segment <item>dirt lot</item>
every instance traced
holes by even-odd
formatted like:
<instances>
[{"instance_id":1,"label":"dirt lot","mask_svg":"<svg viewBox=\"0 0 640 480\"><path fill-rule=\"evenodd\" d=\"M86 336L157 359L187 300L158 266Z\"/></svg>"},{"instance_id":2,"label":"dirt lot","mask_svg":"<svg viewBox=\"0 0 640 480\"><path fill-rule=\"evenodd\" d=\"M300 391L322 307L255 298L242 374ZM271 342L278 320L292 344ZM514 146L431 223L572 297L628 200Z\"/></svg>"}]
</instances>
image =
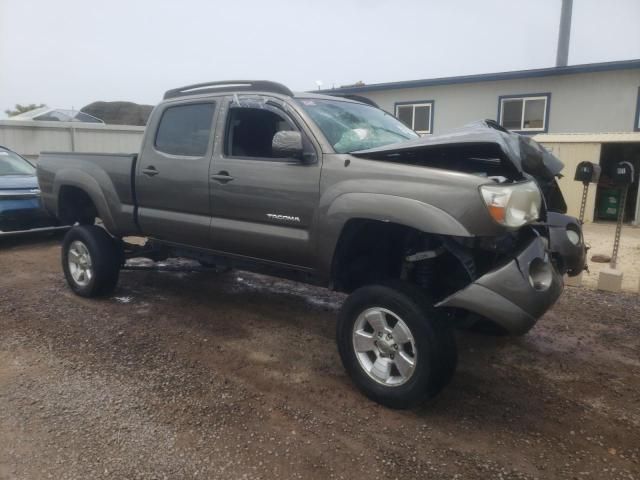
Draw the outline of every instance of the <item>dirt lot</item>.
<instances>
[{"instance_id":1,"label":"dirt lot","mask_svg":"<svg viewBox=\"0 0 640 480\"><path fill-rule=\"evenodd\" d=\"M411 411L391 411L370 402L356 391L340 366L334 340L335 314L342 297L284 281L237 272L227 274L124 271L116 295L99 301L79 299L66 288L59 268L59 247L55 241L0 243L0 479L190 478L483 479L496 478L640 479L640 302L637 295L610 295L586 289L568 289L557 306L525 338L513 339L459 334L460 364L454 381L433 404Z\"/></svg>"}]
</instances>

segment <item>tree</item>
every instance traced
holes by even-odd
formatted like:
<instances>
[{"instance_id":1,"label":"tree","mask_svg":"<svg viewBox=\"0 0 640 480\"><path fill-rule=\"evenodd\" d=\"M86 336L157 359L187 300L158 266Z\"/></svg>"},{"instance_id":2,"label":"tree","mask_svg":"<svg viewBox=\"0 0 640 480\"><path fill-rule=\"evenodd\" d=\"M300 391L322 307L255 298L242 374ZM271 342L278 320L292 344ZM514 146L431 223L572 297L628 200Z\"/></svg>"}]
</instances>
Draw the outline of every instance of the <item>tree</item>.
<instances>
[{"instance_id":1,"label":"tree","mask_svg":"<svg viewBox=\"0 0 640 480\"><path fill-rule=\"evenodd\" d=\"M10 117L16 116L16 115L33 110L37 108L45 107L45 104L33 104L33 103L28 105L16 104L13 110L9 109L4 112Z\"/></svg>"}]
</instances>

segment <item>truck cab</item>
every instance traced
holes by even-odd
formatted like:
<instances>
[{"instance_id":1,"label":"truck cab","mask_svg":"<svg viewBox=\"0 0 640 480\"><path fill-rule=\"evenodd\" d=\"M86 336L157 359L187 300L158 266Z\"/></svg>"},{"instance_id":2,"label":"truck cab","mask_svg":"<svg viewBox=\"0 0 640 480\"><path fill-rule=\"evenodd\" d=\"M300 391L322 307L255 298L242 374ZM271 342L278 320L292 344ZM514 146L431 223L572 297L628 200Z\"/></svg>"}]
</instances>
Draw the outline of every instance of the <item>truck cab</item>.
<instances>
[{"instance_id":1,"label":"truck cab","mask_svg":"<svg viewBox=\"0 0 640 480\"><path fill-rule=\"evenodd\" d=\"M171 96L156 108L151 116L136 169L137 222L142 232L155 238L247 257L264 258L275 262L303 268L313 268L312 229L317 212L321 173L321 148L304 118L277 93L240 93L232 95L222 93L218 95ZM296 143L273 148L273 138L277 134L285 141Z\"/></svg>"}]
</instances>

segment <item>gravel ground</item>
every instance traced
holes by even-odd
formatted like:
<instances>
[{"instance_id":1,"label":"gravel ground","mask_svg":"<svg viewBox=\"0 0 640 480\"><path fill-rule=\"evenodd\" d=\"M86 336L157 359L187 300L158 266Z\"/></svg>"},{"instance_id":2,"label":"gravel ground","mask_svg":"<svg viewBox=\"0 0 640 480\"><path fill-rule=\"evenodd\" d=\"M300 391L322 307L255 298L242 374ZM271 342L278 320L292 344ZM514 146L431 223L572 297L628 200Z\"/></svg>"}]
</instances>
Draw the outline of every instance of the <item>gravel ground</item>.
<instances>
[{"instance_id":1,"label":"gravel ground","mask_svg":"<svg viewBox=\"0 0 640 480\"><path fill-rule=\"evenodd\" d=\"M115 296L99 300L80 299L67 290L61 274L57 241L1 242L0 247L0 479L119 479L246 478L355 479L360 478L419 479L640 479L640 301L637 295L600 293L584 288L568 288L560 301L527 337L513 339L459 334L460 360L458 372L451 385L433 403L412 411L391 411L369 401L355 390L341 367L334 340L335 314L343 297L319 289L243 272L224 273L123 271Z\"/></svg>"}]
</instances>

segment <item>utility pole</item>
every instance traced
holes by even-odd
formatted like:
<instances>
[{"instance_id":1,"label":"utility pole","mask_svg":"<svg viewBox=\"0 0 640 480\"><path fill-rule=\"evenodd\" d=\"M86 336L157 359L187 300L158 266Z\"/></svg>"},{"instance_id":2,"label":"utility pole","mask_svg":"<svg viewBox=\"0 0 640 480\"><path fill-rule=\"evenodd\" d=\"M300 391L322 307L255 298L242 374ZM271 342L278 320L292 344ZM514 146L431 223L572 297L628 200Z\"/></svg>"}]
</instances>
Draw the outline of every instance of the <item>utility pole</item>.
<instances>
[{"instance_id":1,"label":"utility pole","mask_svg":"<svg viewBox=\"0 0 640 480\"><path fill-rule=\"evenodd\" d=\"M569 50L571 25L572 9L573 0L562 0L561 16L560 21L557 50L556 67L560 67L567 66Z\"/></svg>"}]
</instances>

